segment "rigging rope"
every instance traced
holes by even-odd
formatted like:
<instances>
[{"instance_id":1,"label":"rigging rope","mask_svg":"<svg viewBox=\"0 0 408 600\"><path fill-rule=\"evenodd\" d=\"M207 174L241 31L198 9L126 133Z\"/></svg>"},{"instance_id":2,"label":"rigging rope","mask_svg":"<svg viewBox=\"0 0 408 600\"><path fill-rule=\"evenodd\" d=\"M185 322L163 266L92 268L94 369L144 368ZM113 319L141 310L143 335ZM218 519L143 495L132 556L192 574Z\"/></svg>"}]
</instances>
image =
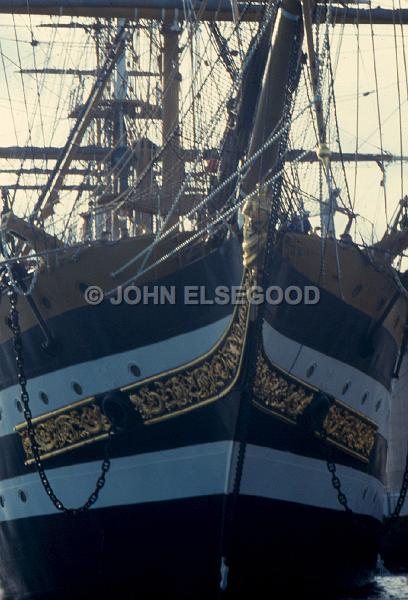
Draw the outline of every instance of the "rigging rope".
<instances>
[{"instance_id":1,"label":"rigging rope","mask_svg":"<svg viewBox=\"0 0 408 600\"><path fill-rule=\"evenodd\" d=\"M381 168L383 175L383 186L384 204L385 216L387 227L389 223L388 216L387 196L386 185L386 174L384 162L383 137L381 117L380 107L379 92L378 78L376 56L373 24L372 17L372 5L371 0L369 0L369 16L371 35L374 73L376 93L376 98L377 114L379 126L380 149L381 153Z\"/></svg>"},{"instance_id":2,"label":"rigging rope","mask_svg":"<svg viewBox=\"0 0 408 600\"><path fill-rule=\"evenodd\" d=\"M356 134L355 153L354 176L354 186L353 195L352 210L354 213L355 202L356 204L357 189L357 185L358 163L357 157L359 145L359 129L360 107L360 43L359 16L357 16L356 31L357 48L356 57L356 63L357 61L356 70L357 87L356 108Z\"/></svg>"},{"instance_id":3,"label":"rigging rope","mask_svg":"<svg viewBox=\"0 0 408 600\"><path fill-rule=\"evenodd\" d=\"M187 182L191 180L191 175L188 174L181 186L171 206L164 222L158 231L155 238L150 247L144 250L143 255L146 257L141 265L140 270L143 268L154 249L167 232L170 232L178 228L177 224L166 230L166 226L178 204ZM223 114L221 108L224 108L230 100L235 88L231 88L229 93L222 103L218 110L212 117L211 128L208 129L206 139L200 152L195 161L194 165L200 160L213 130L218 124ZM263 33L268 26L270 21L276 13L276 7L273 7L265 16L254 43L250 49L246 57L246 63L250 60L260 40ZM226 186L224 181L223 185L215 190L205 199L207 202L214 197L216 192ZM200 202L196 207L183 217L187 218L197 211L202 205ZM244 70L244 65L241 70L239 79L236 83L237 85L240 83ZM115 272L114 277L127 267L125 266ZM141 257L139 255L132 260L130 264L132 264ZM229 183L233 179L229 178L225 181ZM143 177L143 173L140 180L136 186L139 185ZM201 88L198 93L201 93ZM235 172L234 177L237 177ZM144 172L146 174L147 168Z\"/></svg>"},{"instance_id":4,"label":"rigging rope","mask_svg":"<svg viewBox=\"0 0 408 600\"><path fill-rule=\"evenodd\" d=\"M121 283L121 287L134 282L139 278L183 249L201 236L205 232L210 232L214 229L215 225L223 225L248 200L254 197L258 194L258 190L255 190L249 194L236 200L234 204L223 212L215 216L203 229L196 232L189 238L180 244L174 249L158 259L152 264L126 281ZM257 154L254 154L253 160L256 161L259 155L264 152L265 148L275 142L286 131L280 130L277 134L267 141ZM273 184L282 176L284 167L270 177L265 179L264 185L269 186ZM309 150L305 150L294 162L299 162L308 154ZM118 288L114 288L103 295L108 296L115 292ZM142 251L130 262L132 263L146 252ZM254 161L250 160L244 164L245 167L249 166ZM166 238L170 231L170 229L165 232L162 238ZM116 272L110 275L114 276L125 268L123 267ZM208 201L208 197L202 201L204 205ZM238 174L243 174L242 168ZM225 185L229 182L227 179ZM219 189L225 186L221 185ZM308 107L303 110L306 111Z\"/></svg>"},{"instance_id":5,"label":"rigging rope","mask_svg":"<svg viewBox=\"0 0 408 600\"><path fill-rule=\"evenodd\" d=\"M115 200L105 206L106 211L114 205L117 211L124 204L138 188L141 184L154 165L161 156L164 150L178 131L174 130L170 134L168 139L164 141L158 152L154 155L136 182L125 191L122 195L118 195ZM202 147L195 160L193 166L193 170L203 158L204 147L207 146L223 115L223 111L230 100L234 92L234 88L229 86L225 97L220 103L214 112L209 125L208 123L204 130L205 139L200 140ZM275 5L268 8L259 31L255 40L255 43L246 58L247 62L255 50L260 37L267 27L274 14L276 13L277 8ZM200 96L215 69L218 61L214 61L212 67L202 82L201 86L197 89L196 95ZM184 105L189 96L187 94L180 108L180 110L184 121L195 105L191 102L187 109L183 112ZM186 184L191 180L191 176L186 183L184 179L183 187L179 192L178 197L170 208L171 214L173 214ZM243 12L228 39L231 38L243 19L244 13ZM243 69L242 67L240 76L235 83L235 87L239 84L242 76ZM118 202L123 196L123 203Z\"/></svg>"},{"instance_id":6,"label":"rigging rope","mask_svg":"<svg viewBox=\"0 0 408 600\"><path fill-rule=\"evenodd\" d=\"M220 192L225 187L238 176L244 176L251 166L262 156L264 152L288 130L290 125L286 122L279 130L275 129L261 147L233 173L218 186L205 198L198 203L199 204L184 216L187 218L212 200L214 196ZM116 277L143 256L150 252L150 246L140 252L134 257L128 261L118 269L111 273L112 277ZM152 243L156 245L177 229L178 225L176 224L165 230L159 238ZM296 121L301 115L309 109L307 105L293 120L292 122ZM300 154L294 162L298 162L307 154L308 150ZM238 205L236 204L231 208L234 208ZM139 278L142 273L138 273ZM202 233L198 231L199 236ZM208 230L207 226L204 230Z\"/></svg>"},{"instance_id":7,"label":"rigging rope","mask_svg":"<svg viewBox=\"0 0 408 600\"><path fill-rule=\"evenodd\" d=\"M395 13L395 1L393 0L392 4L393 6L393 19L394 41L395 56L397 77L397 86L398 104L400 108L398 112L399 120L399 130L400 152L400 169L401 191L400 190L401 199L404 195L404 175L403 152L403 139L402 118L401 101L400 80L399 69L398 50L396 30Z\"/></svg>"}]
</instances>

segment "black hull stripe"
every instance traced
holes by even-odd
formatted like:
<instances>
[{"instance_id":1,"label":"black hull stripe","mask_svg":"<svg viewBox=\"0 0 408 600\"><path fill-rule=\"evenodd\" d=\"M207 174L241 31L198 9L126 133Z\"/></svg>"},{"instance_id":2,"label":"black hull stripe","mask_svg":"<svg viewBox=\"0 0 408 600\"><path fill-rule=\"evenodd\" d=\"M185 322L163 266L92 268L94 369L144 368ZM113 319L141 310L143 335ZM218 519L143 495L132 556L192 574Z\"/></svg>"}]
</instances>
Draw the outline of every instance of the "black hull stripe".
<instances>
[{"instance_id":1,"label":"black hull stripe","mask_svg":"<svg viewBox=\"0 0 408 600\"><path fill-rule=\"evenodd\" d=\"M265 317L269 324L282 334L301 344L305 345L326 355L348 364L372 377L390 389L393 371L399 349L393 337L384 327L380 327L375 335L374 344L374 353L364 357L361 349L363 341L373 321L370 317L321 288L320 289L320 302L315 305L300 304L292 306L284 302L280 305L266 305ZM285 289L290 286L297 286L301 287L313 285L313 283L292 267L289 262L276 252L272 264L271 285L278 285Z\"/></svg>"},{"instance_id":2,"label":"black hull stripe","mask_svg":"<svg viewBox=\"0 0 408 600\"><path fill-rule=\"evenodd\" d=\"M223 496L208 496L199 498L93 510L86 515L73 519L60 514L19 520L0 525L0 550L2 557L0 580L6 600L18 598L108 598L154 598L212 600L219 598L221 535L225 506ZM314 578L320 577L322 585L333 591L333 586L360 583L373 574L378 548L378 524L369 517L359 517L355 523L346 513L251 497L239 498L232 539L228 583L229 597L239 598L263 597L266 588L276 591L280 581L284 582L284 597L288 597L288 583L297 579L299 584L315 584Z\"/></svg>"},{"instance_id":3,"label":"black hull stripe","mask_svg":"<svg viewBox=\"0 0 408 600\"><path fill-rule=\"evenodd\" d=\"M236 239L230 239L209 255L174 274L159 281L153 281L149 285L175 286L177 303L129 305L125 303L113 306L107 299L97 306L88 306L79 308L50 319L47 323L56 341L54 353L50 354L42 349L44 339L39 327L34 327L23 334L23 347L26 376L32 378L73 365L138 348L195 330L232 315L234 307L232 304L222 305L204 305L184 304L184 286L206 286L207 299L213 297L215 288L220 285L231 286L240 285L242 278L242 262L240 245ZM0 345L0 389L4 389L16 383L15 359L12 341Z\"/></svg>"},{"instance_id":4,"label":"black hull stripe","mask_svg":"<svg viewBox=\"0 0 408 600\"><path fill-rule=\"evenodd\" d=\"M212 442L243 439L235 433L240 397L239 392L235 392L213 404L156 424L146 426L141 423L135 430L116 434L112 441L112 458L116 458ZM318 439L302 432L300 428L282 421L253 407L249 424L247 442L254 445L286 451L303 456L324 460L327 455L324 447ZM2 458L0 465L0 481L36 471L35 466L24 466L25 457L19 434L10 434L0 438L0 454ZM382 436L377 435L370 462L365 463L338 449L334 449L333 458L336 463L351 467L375 477L383 483L385 475L386 442ZM102 460L104 455L103 442L97 442L46 460L45 466L49 470L80 463Z\"/></svg>"},{"instance_id":5,"label":"black hull stripe","mask_svg":"<svg viewBox=\"0 0 408 600\"><path fill-rule=\"evenodd\" d=\"M381 551L381 555L385 562L387 568L397 571L408 571L407 541L408 537L408 517L402 515L392 527L388 536L383 541Z\"/></svg>"}]
</instances>

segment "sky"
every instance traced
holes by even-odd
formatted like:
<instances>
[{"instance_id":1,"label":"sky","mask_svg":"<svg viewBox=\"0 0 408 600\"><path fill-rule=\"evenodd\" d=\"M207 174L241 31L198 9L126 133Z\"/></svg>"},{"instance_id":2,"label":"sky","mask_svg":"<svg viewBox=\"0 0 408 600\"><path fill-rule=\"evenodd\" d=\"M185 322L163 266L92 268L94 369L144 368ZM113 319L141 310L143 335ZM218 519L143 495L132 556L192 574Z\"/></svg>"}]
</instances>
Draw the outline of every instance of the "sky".
<instances>
[{"instance_id":1,"label":"sky","mask_svg":"<svg viewBox=\"0 0 408 600\"><path fill-rule=\"evenodd\" d=\"M374 27L374 39L372 35L370 26L361 26L358 36L355 27L349 26L345 28L340 60L335 81L341 140L344 151L355 151L357 134L359 152L379 153L382 149L395 155L408 155L408 81L406 69L408 50L407 27L387 25ZM378 236L386 227L384 191L386 189L387 213L389 221L396 204L403 195L408 194L408 162L403 163L401 177L401 163L390 163L386 168L385 179L385 188L380 185L384 178L378 164L370 165L362 163L358 164L357 189L354 193L354 165L347 168L352 195L356 194L357 211L366 216L373 223ZM359 60L359 95L357 95L357 56ZM381 6L392 9L393 2L382 1ZM357 105L359 109L359 122L357 131ZM408 2L404 1L400 6L408 8ZM378 96L376 92L376 76L378 84ZM381 131L379 125L378 109L380 114Z\"/></svg>"}]
</instances>

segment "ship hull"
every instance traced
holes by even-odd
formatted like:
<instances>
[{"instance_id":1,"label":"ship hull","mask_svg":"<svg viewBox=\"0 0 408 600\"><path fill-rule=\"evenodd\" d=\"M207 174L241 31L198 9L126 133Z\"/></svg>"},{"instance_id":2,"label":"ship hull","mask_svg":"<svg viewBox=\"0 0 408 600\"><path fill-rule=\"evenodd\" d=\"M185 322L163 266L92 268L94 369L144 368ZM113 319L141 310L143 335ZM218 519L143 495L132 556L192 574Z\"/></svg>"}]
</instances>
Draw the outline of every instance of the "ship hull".
<instances>
[{"instance_id":1,"label":"ship hull","mask_svg":"<svg viewBox=\"0 0 408 600\"><path fill-rule=\"evenodd\" d=\"M393 390L392 403L393 409L390 422L390 439L387 460L387 489L386 534L383 540L381 554L387 569L406 571L408 567L407 539L408 533L408 504L406 498L400 510L400 515L398 519L390 523L390 517L395 511L402 488L407 461L408 440L407 436L408 426L408 412L406 406L406 394L408 379L408 362L406 354L401 362L397 380Z\"/></svg>"},{"instance_id":2,"label":"ship hull","mask_svg":"<svg viewBox=\"0 0 408 600\"><path fill-rule=\"evenodd\" d=\"M372 576L375 568L384 489L378 478L358 468L353 458L338 457L337 471L354 516L348 515L338 501L320 443L287 424L252 408L248 436L240 436L237 422L240 394L234 392L219 402L182 416L177 431L172 420L161 423L160 435L146 442L136 429L131 435L140 439L138 454L129 454L128 433L113 439L110 471L95 508L84 514L74 517L56 513L35 472L2 481L1 491L5 504L0 525L0 542L6 558L0 566L1 583L5 598L33 598L120 595L125 598L165 596L171 598L219 598L222 554L229 547L229 569L226 597L247 597L264 589L291 588L293 584L308 586L313 590L362 584ZM51 459L47 471L53 488L68 506L77 506L87 498L99 474L103 451L102 443ZM240 482L240 494L233 508L233 490L238 476L236 457L243 442L245 446L245 460ZM20 490L25 492L25 503L21 498Z\"/></svg>"},{"instance_id":3,"label":"ship hull","mask_svg":"<svg viewBox=\"0 0 408 600\"><path fill-rule=\"evenodd\" d=\"M10 558L6 561L10 584L5 587L5 598L54 598L93 597L154 598L163 595L173 599L190 598L215 599L219 597L220 565L218 558L219 529L213 527L219 523L222 506L222 498L209 496L205 498L127 507L99 509L73 523L58 516L40 517L9 525L2 535L19 555L15 563ZM342 513L333 513L292 504L245 497L240 508L240 519L251 526L251 531L243 530L234 548L237 556L233 561L227 597L244 597L257 592L284 590L288 593L297 586L307 586L317 594L319 590L340 589L364 584L372 576L376 557L373 547L378 527L369 520L363 522L364 533L360 538ZM22 580L21 560L30 565L24 573L24 587L15 583ZM333 567L341 562L343 569ZM234 577L233 572L246 574ZM353 538L353 551L349 548Z\"/></svg>"},{"instance_id":4,"label":"ship hull","mask_svg":"<svg viewBox=\"0 0 408 600\"><path fill-rule=\"evenodd\" d=\"M386 535L385 535L381 545L381 556L384 561L385 567L391 571L401 571L406 572L408 565L407 540L408 532L408 516L404 513L397 521L396 523L391 524L387 518L386 524Z\"/></svg>"},{"instance_id":5,"label":"ship hull","mask_svg":"<svg viewBox=\"0 0 408 600\"><path fill-rule=\"evenodd\" d=\"M375 569L379 528L383 515L384 477L389 409L388 377L367 359L359 367L350 352L315 344L313 337L298 339L308 328L293 331L294 319L284 310L266 310L258 356L244 358L251 312L247 301L235 306L201 306L187 314L184 307L154 308L155 321L146 318L148 308L104 305L72 307L79 299L73 296L65 313L52 305L55 314L47 321L65 350L38 361L40 328L24 326L31 317L23 315L23 343L29 374L29 390L36 431L49 480L58 497L70 508L83 504L93 490L101 470L110 424L105 411L112 390L117 392L134 417L115 428L109 451L111 466L96 504L84 515L59 514L44 491L34 465L20 409L10 339L3 342L2 432L0 439L0 546L6 559L0 564L0 578L5 598L120 594L126 597L219 598L221 577L228 597L247 597L251 594L298 582L342 587L366 582ZM243 276L237 242L229 240L219 249L164 280L180 287L193 283L216 285L240 285ZM303 416L320 402L322 393L327 402L325 441ZM299 278L278 258L273 270L274 284L312 284L313 280ZM351 514L340 503L328 469L328 460L334 461ZM252 396L243 393L248 367L257 368ZM318 322L318 306L305 313ZM98 334L96 341L87 333L89 322ZM330 295L325 296L323 307L329 315ZM352 327L352 313L342 327ZM377 337L389 344L389 334ZM150 328L156 339L145 338ZM74 314L71 331L65 327ZM244 456L241 470L237 456ZM223 556L229 570L222 569ZM78 352L72 350L76 339Z\"/></svg>"},{"instance_id":6,"label":"ship hull","mask_svg":"<svg viewBox=\"0 0 408 600\"><path fill-rule=\"evenodd\" d=\"M102 597L120 593L121 597L134 598L140 595L146 598L164 594L170 598L219 598L221 574L220 544L227 503L224 494L207 494L202 496L102 507L76 518L53 514L19 519L1 524L2 546L10 549L2 565L2 585L6 598L41 597ZM364 583L372 574L375 565L379 521L363 515L356 522L340 510L257 496L241 495L237 508L226 597L244 597L268 588L272 591L280 587L290 589L293 584L309 585L314 589L337 586L344 587ZM307 486L307 472L303 484ZM270 476L276 475L271 467Z\"/></svg>"}]
</instances>

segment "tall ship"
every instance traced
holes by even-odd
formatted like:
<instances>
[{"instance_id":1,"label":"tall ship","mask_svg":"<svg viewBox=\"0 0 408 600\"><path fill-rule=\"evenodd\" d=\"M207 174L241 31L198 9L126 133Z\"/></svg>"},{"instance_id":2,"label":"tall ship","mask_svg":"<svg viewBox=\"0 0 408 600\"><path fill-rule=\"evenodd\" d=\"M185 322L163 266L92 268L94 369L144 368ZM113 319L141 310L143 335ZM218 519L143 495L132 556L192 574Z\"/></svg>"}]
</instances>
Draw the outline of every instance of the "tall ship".
<instances>
[{"instance_id":1,"label":"tall ship","mask_svg":"<svg viewBox=\"0 0 408 600\"><path fill-rule=\"evenodd\" d=\"M0 584L4 598L93 597L203 599L263 597L282 582L345 587L369 581L375 570L385 518L399 517L407 489L399 484L406 464L400 441L408 431L404 406L407 335L407 280L404 263L408 239L408 199L405 193L404 118L407 75L403 34L408 12L401 5L373 8L370 3L303 0L261 1L199 0L0 0L2 80L0 323ZM375 130L375 148L366 149L364 127ZM382 34L389 44L386 64L381 47ZM392 92L398 107L384 105Z\"/></svg>"}]
</instances>

